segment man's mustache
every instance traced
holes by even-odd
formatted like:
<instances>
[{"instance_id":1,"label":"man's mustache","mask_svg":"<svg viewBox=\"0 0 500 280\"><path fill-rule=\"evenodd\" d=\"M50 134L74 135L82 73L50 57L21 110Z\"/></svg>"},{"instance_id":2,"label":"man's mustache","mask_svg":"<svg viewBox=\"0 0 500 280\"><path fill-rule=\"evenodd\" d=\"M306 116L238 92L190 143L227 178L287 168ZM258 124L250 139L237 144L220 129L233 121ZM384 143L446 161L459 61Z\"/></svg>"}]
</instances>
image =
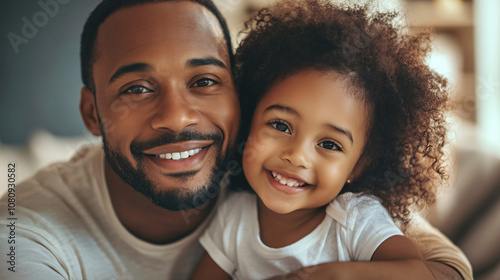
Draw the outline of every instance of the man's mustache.
<instances>
[{"instance_id":1,"label":"man's mustache","mask_svg":"<svg viewBox=\"0 0 500 280\"><path fill-rule=\"evenodd\" d=\"M214 141L214 144L219 145L223 142L223 135L221 131L218 131L214 133L203 133L196 131L182 131L178 133L166 133L154 139L145 141L131 141L130 148L131 152L134 157L138 157L142 156L142 152L156 147L168 144L172 144L181 142L201 140L210 140Z\"/></svg>"}]
</instances>

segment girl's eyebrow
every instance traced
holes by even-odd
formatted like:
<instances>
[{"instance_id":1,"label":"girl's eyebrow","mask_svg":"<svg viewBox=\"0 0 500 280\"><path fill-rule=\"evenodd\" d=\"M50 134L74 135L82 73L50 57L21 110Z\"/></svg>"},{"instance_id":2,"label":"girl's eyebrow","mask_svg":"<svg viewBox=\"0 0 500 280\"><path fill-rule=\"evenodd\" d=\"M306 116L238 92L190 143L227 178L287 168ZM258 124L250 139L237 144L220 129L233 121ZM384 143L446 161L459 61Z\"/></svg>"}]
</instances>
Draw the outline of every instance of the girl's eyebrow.
<instances>
[{"instance_id":1,"label":"girl's eyebrow","mask_svg":"<svg viewBox=\"0 0 500 280\"><path fill-rule=\"evenodd\" d=\"M265 112L271 110L278 110L283 112L292 114L300 118L301 117L299 113L297 111L290 107L283 105L277 104L275 104L268 107L263 111Z\"/></svg>"},{"instance_id":2,"label":"girl's eyebrow","mask_svg":"<svg viewBox=\"0 0 500 280\"><path fill-rule=\"evenodd\" d=\"M331 129L341 133L348 137L352 144L353 144L353 139L352 134L349 130L340 128L341 127L336 126L332 124L326 124L327 127Z\"/></svg>"}]
</instances>

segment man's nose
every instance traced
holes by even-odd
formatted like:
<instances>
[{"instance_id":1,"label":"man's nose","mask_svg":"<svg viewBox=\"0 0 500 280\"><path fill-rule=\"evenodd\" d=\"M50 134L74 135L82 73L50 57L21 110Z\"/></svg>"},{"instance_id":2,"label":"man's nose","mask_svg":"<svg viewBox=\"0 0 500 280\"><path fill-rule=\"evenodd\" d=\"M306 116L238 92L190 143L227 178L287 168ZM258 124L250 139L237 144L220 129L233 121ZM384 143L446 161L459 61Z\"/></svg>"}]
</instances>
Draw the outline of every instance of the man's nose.
<instances>
[{"instance_id":1,"label":"man's nose","mask_svg":"<svg viewBox=\"0 0 500 280\"><path fill-rule=\"evenodd\" d=\"M189 126L195 125L200 123L201 119L200 115L191 97L189 99L189 92L184 89L172 89L168 90L161 91L157 99L157 103L154 109L155 111L151 121L152 128L156 130L169 130L173 132L179 132Z\"/></svg>"}]
</instances>

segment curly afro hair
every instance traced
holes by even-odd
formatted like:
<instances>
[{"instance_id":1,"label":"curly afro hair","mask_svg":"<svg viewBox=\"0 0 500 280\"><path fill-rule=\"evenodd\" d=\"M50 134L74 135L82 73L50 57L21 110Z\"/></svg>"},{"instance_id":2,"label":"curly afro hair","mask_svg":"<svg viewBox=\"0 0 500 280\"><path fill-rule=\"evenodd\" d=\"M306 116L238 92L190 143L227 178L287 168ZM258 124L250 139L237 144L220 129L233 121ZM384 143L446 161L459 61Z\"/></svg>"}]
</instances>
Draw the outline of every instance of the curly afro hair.
<instances>
[{"instance_id":1,"label":"curly afro hair","mask_svg":"<svg viewBox=\"0 0 500 280\"><path fill-rule=\"evenodd\" d=\"M236 61L238 69L237 82L242 108L242 140L247 138L254 110L261 99L272 86L292 75L305 70L334 71L347 78L353 89L361 94L364 101L372 106L372 113L366 146L363 155L369 162L360 176L350 184L345 185L342 191L375 195L380 199L394 220L399 221L404 229L410 220L410 210L420 209L435 202L437 188L447 179L444 148L447 131L445 116L448 105L448 90L446 80L425 65L425 59L430 50L431 33L427 31L410 31L397 12L378 12L368 5L341 5L319 0L283 1L272 7L262 9L246 23L244 31L247 35L236 51Z\"/></svg>"}]
</instances>

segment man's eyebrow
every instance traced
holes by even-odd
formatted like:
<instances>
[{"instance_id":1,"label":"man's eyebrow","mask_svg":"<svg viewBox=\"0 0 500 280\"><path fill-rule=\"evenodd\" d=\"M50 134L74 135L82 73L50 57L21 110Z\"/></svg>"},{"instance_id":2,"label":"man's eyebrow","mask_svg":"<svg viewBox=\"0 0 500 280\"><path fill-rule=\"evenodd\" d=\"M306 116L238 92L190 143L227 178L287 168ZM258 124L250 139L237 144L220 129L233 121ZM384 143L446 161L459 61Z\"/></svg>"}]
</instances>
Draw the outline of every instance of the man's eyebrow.
<instances>
[{"instance_id":1,"label":"man's eyebrow","mask_svg":"<svg viewBox=\"0 0 500 280\"><path fill-rule=\"evenodd\" d=\"M353 143L353 139L352 134L349 130L340 128L341 127L336 126L332 124L326 124L327 127L333 130L341 133L348 137L351 142L352 143Z\"/></svg>"},{"instance_id":2,"label":"man's eyebrow","mask_svg":"<svg viewBox=\"0 0 500 280\"><path fill-rule=\"evenodd\" d=\"M120 67L111 77L109 81L110 84L120 77L128 73L146 72L150 72L154 70L153 69L149 64L145 63L136 63L132 64L126 65Z\"/></svg>"},{"instance_id":3,"label":"man's eyebrow","mask_svg":"<svg viewBox=\"0 0 500 280\"><path fill-rule=\"evenodd\" d=\"M219 67L228 70L228 67L220 60L213 57L204 57L202 58L197 58L189 59L186 64L187 69L188 68L193 68L203 66L211 65Z\"/></svg>"},{"instance_id":4,"label":"man's eyebrow","mask_svg":"<svg viewBox=\"0 0 500 280\"><path fill-rule=\"evenodd\" d=\"M263 111L278 110L283 112L292 114L298 117L300 117L300 115L297 111L290 107L283 105L277 104L275 104L268 107Z\"/></svg>"}]
</instances>

